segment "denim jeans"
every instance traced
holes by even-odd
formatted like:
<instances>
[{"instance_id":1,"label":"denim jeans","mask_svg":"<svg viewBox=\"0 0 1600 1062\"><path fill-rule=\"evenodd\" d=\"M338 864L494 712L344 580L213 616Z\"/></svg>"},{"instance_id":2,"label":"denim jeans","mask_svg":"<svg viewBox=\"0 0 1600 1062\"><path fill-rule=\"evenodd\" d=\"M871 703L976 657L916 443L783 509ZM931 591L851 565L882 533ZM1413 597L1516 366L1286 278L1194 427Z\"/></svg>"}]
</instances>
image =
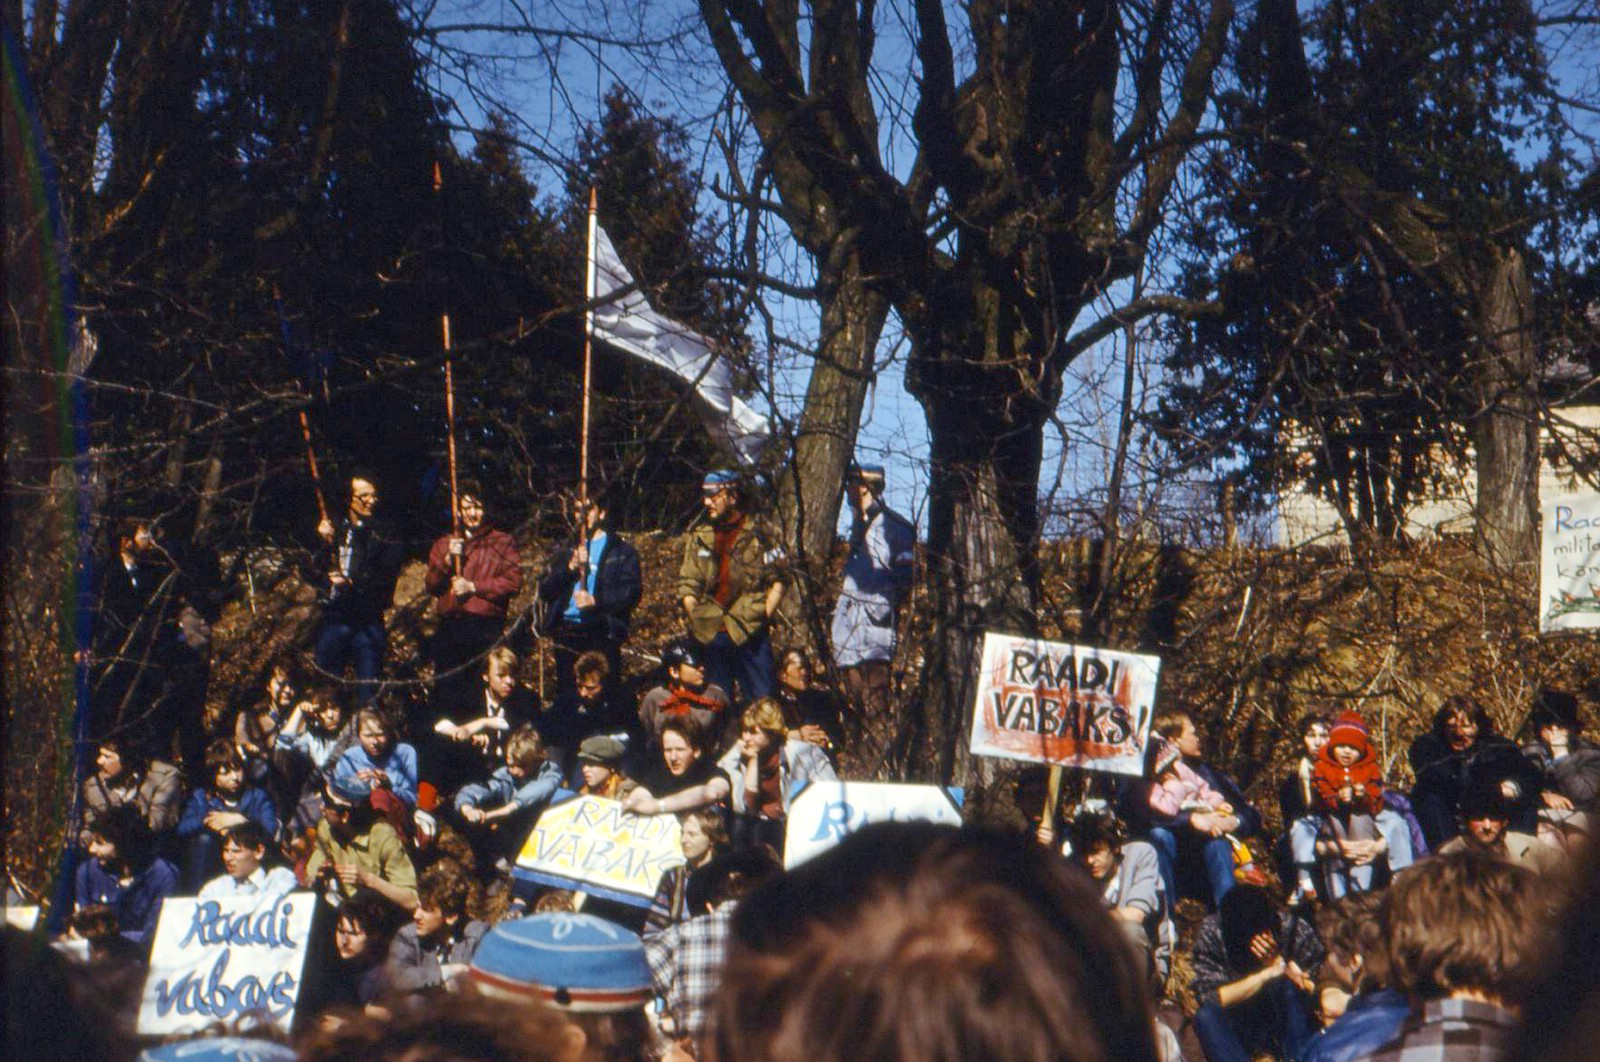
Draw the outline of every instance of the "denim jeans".
<instances>
[{"instance_id":1,"label":"denim jeans","mask_svg":"<svg viewBox=\"0 0 1600 1062\"><path fill-rule=\"evenodd\" d=\"M740 690L736 703L746 704L771 695L774 687L774 660L768 636L765 632L751 636L743 645L735 645L724 630L703 648L706 676L709 682L719 686L734 700L734 680L739 682Z\"/></svg>"},{"instance_id":2,"label":"denim jeans","mask_svg":"<svg viewBox=\"0 0 1600 1062\"><path fill-rule=\"evenodd\" d=\"M1307 997L1286 975L1275 979L1255 996L1226 1008L1214 1001L1203 1004L1194 1016L1194 1027L1209 1062L1250 1062L1256 1053L1266 1051L1282 1059L1295 1060L1316 1029Z\"/></svg>"},{"instance_id":3,"label":"denim jeans","mask_svg":"<svg viewBox=\"0 0 1600 1062\"><path fill-rule=\"evenodd\" d=\"M1177 866L1181 858L1186 863L1197 857L1202 860L1213 906L1220 904L1221 899L1234 885L1234 861L1231 843L1224 837L1211 837L1185 827L1176 832L1162 827L1153 827L1150 831L1150 840L1157 852L1164 885L1173 902L1182 895L1177 886Z\"/></svg>"},{"instance_id":4,"label":"denim jeans","mask_svg":"<svg viewBox=\"0 0 1600 1062\"><path fill-rule=\"evenodd\" d=\"M1404 817L1386 808L1375 817L1376 829L1388 845L1387 864L1392 873L1411 866L1415 859L1409 826ZM1318 816L1307 816L1295 821L1290 827L1290 845L1297 871L1314 872L1320 863L1314 849L1322 825ZM1340 860L1321 860L1327 875L1328 899L1342 898L1352 885L1363 891L1371 887L1374 865L1346 869Z\"/></svg>"},{"instance_id":5,"label":"denim jeans","mask_svg":"<svg viewBox=\"0 0 1600 1062\"><path fill-rule=\"evenodd\" d=\"M325 619L319 632L315 649L315 660L318 668L336 677L342 677L348 664L353 663L358 684L359 698L362 704L370 702L376 692L376 681L379 675L386 646L386 635L381 623L356 624Z\"/></svg>"}]
</instances>

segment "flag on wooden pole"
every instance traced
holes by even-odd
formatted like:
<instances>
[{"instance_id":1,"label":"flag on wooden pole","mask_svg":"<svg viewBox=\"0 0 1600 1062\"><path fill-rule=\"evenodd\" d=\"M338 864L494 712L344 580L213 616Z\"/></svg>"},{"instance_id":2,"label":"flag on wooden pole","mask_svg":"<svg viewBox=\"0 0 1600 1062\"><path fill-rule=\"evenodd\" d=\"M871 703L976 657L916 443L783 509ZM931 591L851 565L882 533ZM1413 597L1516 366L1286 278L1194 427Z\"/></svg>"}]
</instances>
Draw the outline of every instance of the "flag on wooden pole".
<instances>
[{"instance_id":1,"label":"flag on wooden pole","mask_svg":"<svg viewBox=\"0 0 1600 1062\"><path fill-rule=\"evenodd\" d=\"M596 338L665 369L693 385L705 408L708 429L745 464L754 464L771 431L766 417L748 406L735 392L732 367L715 353L709 339L659 313L650 305L617 253L604 228L595 223L591 248L591 297L606 300L588 315L589 332Z\"/></svg>"}]
</instances>

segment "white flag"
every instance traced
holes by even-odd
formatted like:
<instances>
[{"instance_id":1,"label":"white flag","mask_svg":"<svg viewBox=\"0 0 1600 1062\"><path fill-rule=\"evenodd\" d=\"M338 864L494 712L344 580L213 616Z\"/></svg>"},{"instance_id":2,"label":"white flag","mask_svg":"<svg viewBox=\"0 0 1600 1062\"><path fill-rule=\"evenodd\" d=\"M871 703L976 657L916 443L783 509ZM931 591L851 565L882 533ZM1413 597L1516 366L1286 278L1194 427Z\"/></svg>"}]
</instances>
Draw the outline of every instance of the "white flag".
<instances>
[{"instance_id":1,"label":"white flag","mask_svg":"<svg viewBox=\"0 0 1600 1062\"><path fill-rule=\"evenodd\" d=\"M767 418L751 408L734 392L732 367L712 351L709 340L656 311L637 288L597 306L589 316L591 335L671 372L693 385L709 410L708 427L730 447L742 463L753 464L770 434ZM591 254L591 298L604 299L636 284L604 230L595 223Z\"/></svg>"}]
</instances>

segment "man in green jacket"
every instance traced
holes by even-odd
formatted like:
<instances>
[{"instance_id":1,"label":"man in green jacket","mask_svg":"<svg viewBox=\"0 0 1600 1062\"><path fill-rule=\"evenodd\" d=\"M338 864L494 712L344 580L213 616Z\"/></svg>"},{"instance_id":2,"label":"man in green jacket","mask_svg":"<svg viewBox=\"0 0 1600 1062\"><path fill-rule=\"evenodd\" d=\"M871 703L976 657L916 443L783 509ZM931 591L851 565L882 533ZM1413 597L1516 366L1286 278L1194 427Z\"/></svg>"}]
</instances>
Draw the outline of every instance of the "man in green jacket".
<instances>
[{"instance_id":1,"label":"man in green jacket","mask_svg":"<svg viewBox=\"0 0 1600 1062\"><path fill-rule=\"evenodd\" d=\"M707 679L732 694L737 680L742 703L770 695L774 684L773 658L767 631L785 592L783 565L787 558L777 538L750 516L738 475L730 470L709 472L702 485L707 520L689 533L676 589L685 612L689 636L704 649Z\"/></svg>"}]
</instances>

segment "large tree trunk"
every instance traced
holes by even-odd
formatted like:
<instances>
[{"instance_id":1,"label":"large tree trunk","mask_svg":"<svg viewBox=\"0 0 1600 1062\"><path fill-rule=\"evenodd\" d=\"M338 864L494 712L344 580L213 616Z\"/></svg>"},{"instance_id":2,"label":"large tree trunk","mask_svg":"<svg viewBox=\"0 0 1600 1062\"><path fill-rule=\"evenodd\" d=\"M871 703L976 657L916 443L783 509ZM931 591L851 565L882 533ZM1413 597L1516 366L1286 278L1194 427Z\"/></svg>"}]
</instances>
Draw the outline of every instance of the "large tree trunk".
<instances>
[{"instance_id":1,"label":"large tree trunk","mask_svg":"<svg viewBox=\"0 0 1600 1062\"><path fill-rule=\"evenodd\" d=\"M800 592L786 598L795 620L806 627L820 650L827 650L826 624L814 606L833 551L844 473L853 456L864 400L873 375L875 350L887 313L887 301L862 281L859 262L854 254L825 285L821 317L821 336L797 430L793 457L780 482L779 511L786 540L793 545Z\"/></svg>"},{"instance_id":2,"label":"large tree trunk","mask_svg":"<svg viewBox=\"0 0 1600 1062\"><path fill-rule=\"evenodd\" d=\"M1531 296L1525 264L1519 251L1494 249L1488 270L1474 294L1481 349L1474 386L1478 409L1471 425L1477 465L1476 524L1487 557L1498 565L1516 565L1533 561L1536 543L1538 463L1538 425L1537 360L1533 333Z\"/></svg>"},{"instance_id":3,"label":"large tree trunk","mask_svg":"<svg viewBox=\"0 0 1600 1062\"><path fill-rule=\"evenodd\" d=\"M972 406L954 398L928 404L932 448L927 575L930 606L936 621L927 644L920 694L908 708L906 740L913 774L935 782L970 785L981 805L997 777L994 761L970 758L967 744L984 631L1025 634L1036 632L1037 569L1036 510L1037 460L1029 461L1026 436L1043 439L1038 428L1021 427L1004 445L975 429Z\"/></svg>"},{"instance_id":4,"label":"large tree trunk","mask_svg":"<svg viewBox=\"0 0 1600 1062\"><path fill-rule=\"evenodd\" d=\"M994 289L972 292L972 313L952 298L933 312L931 335L914 354L913 389L928 414L931 455L927 576L930 605L936 621L926 649L920 694L909 707L904 745L911 754L912 773L940 783L966 784L974 790L971 811L985 819L999 773L993 760L973 760L967 748L983 632L1030 634L1037 632L1038 564L1038 485L1044 425L1051 404L1048 396L1018 392L1015 371L1020 348L1029 341Z\"/></svg>"}]
</instances>

